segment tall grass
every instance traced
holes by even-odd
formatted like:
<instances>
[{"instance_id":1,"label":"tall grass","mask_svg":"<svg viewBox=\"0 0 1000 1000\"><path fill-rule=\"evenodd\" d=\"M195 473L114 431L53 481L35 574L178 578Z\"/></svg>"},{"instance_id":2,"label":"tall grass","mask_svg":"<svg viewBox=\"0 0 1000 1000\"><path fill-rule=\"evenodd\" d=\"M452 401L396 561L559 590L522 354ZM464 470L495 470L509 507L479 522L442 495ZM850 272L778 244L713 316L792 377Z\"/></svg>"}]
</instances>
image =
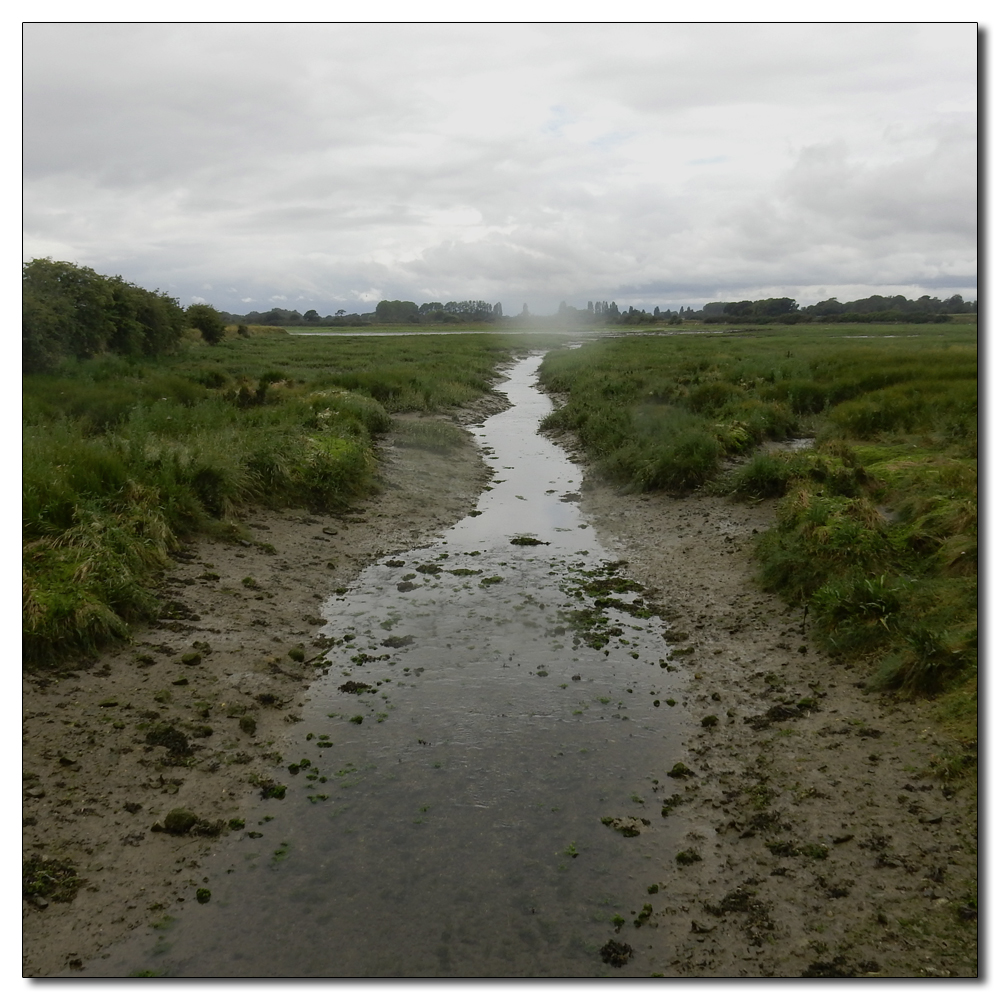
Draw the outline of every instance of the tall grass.
<instances>
[{"instance_id":1,"label":"tall grass","mask_svg":"<svg viewBox=\"0 0 1000 1000\"><path fill-rule=\"evenodd\" d=\"M780 498L776 526L761 537L757 550L762 584L811 609L816 638L834 655L871 664L873 685L909 693L935 694L967 683L975 672L977 635L977 359L974 332L900 334L898 325L885 331L815 328L790 334L642 336L602 341L576 350L550 353L541 369L547 386L568 395L567 404L548 418L547 425L572 430L604 473L633 488L684 490L708 484L744 499ZM815 436L817 447L801 452L753 452L759 443L796 434ZM718 475L723 457L749 456L726 476Z\"/></svg>"},{"instance_id":2,"label":"tall grass","mask_svg":"<svg viewBox=\"0 0 1000 1000\"><path fill-rule=\"evenodd\" d=\"M195 340L170 360L137 362L111 357L65 362L54 372L24 378L23 538L24 655L30 664L49 663L69 653L94 650L110 639L127 635L130 623L156 613L153 579L181 538L203 531L237 531L240 514L250 503L278 508L295 504L323 511L339 510L376 488L375 439L392 427L391 413L409 409L431 412L470 401L488 390L497 365L523 345L519 339L486 335L382 338L295 338L279 332L262 335L226 340L214 347Z\"/></svg>"}]
</instances>

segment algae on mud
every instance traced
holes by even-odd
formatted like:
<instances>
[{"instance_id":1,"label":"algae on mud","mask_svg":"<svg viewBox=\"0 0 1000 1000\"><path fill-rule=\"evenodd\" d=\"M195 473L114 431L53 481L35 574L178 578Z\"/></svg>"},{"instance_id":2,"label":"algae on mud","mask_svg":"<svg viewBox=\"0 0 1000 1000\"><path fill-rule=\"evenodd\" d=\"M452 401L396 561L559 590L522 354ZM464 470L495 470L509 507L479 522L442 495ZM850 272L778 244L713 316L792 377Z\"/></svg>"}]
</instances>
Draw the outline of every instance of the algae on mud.
<instances>
[{"instance_id":1,"label":"algae on mud","mask_svg":"<svg viewBox=\"0 0 1000 1000\"><path fill-rule=\"evenodd\" d=\"M212 886L213 910L187 914L172 931L168 971L283 975L598 974L603 969L587 916L638 863L646 885L659 874L655 860L634 857L625 838L605 834L599 819L606 808L629 812L650 843L673 842L675 832L645 816L646 786L684 721L664 728L651 697L673 691L681 681L661 670L664 630L638 592L562 494L576 490L580 474L549 441L526 434L549 402L528 384L537 358L517 364L515 388L526 400L480 427L507 479L479 499L480 518L466 517L432 544L371 562L345 594L332 594L323 607L324 664L288 733L281 792L262 840L297 844L274 877L232 855L225 880L203 862ZM562 613L588 604L609 623L600 650L582 643ZM447 963L436 956L442 924L427 911L462 917L462 941L451 941ZM358 927L357 907L369 911L373 883L390 900L371 927ZM111 964L94 964L89 974L149 964L148 957L117 951ZM214 904L244 913L239 929L213 922ZM332 930L353 944L334 953L319 945ZM405 593L396 587L412 565L422 584ZM523 948L539 934L539 914L548 926L545 948ZM295 939L273 941L276 914ZM549 544L511 546L512 528L522 537ZM245 903L249 892L261 907L261 925ZM301 911L302 893L309 897L309 915ZM313 763L303 770L305 746Z\"/></svg>"},{"instance_id":2,"label":"algae on mud","mask_svg":"<svg viewBox=\"0 0 1000 1000\"><path fill-rule=\"evenodd\" d=\"M708 844L698 846L708 865L692 865L687 871L716 865L725 873L719 886L692 898L688 885L673 883L675 895L699 914L703 902L727 909L715 940L710 936L716 927L657 912L662 932L645 923L640 932L656 943L658 968L675 975L748 974L754 975L847 974L964 975L974 960L975 885L969 879L967 825L962 820L966 752L955 753L949 742L930 736L921 709L869 697L846 682L853 676L802 653L798 627L802 616L784 615L779 605L756 600L747 580L734 592L717 587L707 568L726 567L734 518L729 507L702 496L707 511L705 541L712 540L711 558L684 555L673 543L673 534L683 535L697 505L676 504L678 519L668 518L670 545L660 554L672 568L713 585L705 596L675 591L669 605L680 610L678 637L686 630L693 638L687 651L697 678L678 697L686 702L708 697L716 686L725 704L765 715L777 686L787 687L793 704L815 695L828 715L803 714L777 737L772 730L739 725L741 718L701 732L682 756L697 768L700 792L674 797L669 806L677 822L708 832ZM796 854L776 866L763 837L741 837L749 829L765 831L770 823L790 823L795 831L769 833L766 839L823 846L811 824L831 821L850 823L849 830L826 842L838 848L822 861ZM741 904L752 898L767 904L778 917L779 931L759 936L758 959L743 955L756 928L735 910L722 903ZM890 732L904 742L878 765L871 761L863 730ZM638 507L663 516L665 507L632 503L635 497L616 497L611 505L615 528L626 528ZM635 576L648 580L641 558L656 518L638 523ZM908 869L926 853L937 852L926 880ZM756 872L764 853L773 860L751 881L734 887L735 872ZM640 904L623 891L613 903L625 914ZM76 682L69 678L53 686L53 701L65 696ZM92 874L90 861L83 859L89 877L108 891L108 873ZM846 899L838 895L847 871L858 881ZM726 674L726 657L715 656L716 647L735 657L740 666ZM808 940L787 937L780 928L801 926ZM744 810L768 811L755 826L752 811L741 831ZM882 837L880 849L864 847L875 833ZM812 906L824 908L836 916L809 915ZM734 929L746 934L746 943L737 938L729 956ZM716 593L723 595L724 610L712 606ZM832 800L807 794L827 788ZM899 942L900 936L917 944L918 952ZM737 747L742 757L730 760L729 747ZM852 721L848 726L834 721L840 714ZM763 618L746 612L761 605ZM926 896L919 887L926 884L934 895ZM751 522L763 530L763 516ZM882 971L873 965L873 948ZM254 842L266 834L253 830ZM317 811L326 806L307 800ZM684 605L693 596L694 611ZM831 740L841 747L831 754ZM713 835L711 823L724 831ZM921 770L937 757L930 771Z\"/></svg>"}]
</instances>

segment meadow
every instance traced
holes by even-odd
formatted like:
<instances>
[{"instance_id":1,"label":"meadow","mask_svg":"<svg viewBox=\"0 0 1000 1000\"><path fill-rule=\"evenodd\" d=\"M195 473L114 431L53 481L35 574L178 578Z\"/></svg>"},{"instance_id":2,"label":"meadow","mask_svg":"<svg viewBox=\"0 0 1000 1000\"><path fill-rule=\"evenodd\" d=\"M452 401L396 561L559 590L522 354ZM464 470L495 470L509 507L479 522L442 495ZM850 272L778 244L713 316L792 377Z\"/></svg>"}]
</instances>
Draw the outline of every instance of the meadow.
<instances>
[{"instance_id":1,"label":"meadow","mask_svg":"<svg viewBox=\"0 0 1000 1000\"><path fill-rule=\"evenodd\" d=\"M92 652L110 639L127 637L131 624L156 614L155 577L184 538L202 532L236 539L249 537L239 518L249 504L336 512L377 490L375 441L392 426L392 414L407 411L438 412L467 403L488 392L497 367L517 350L541 345L540 338L485 334L396 337L297 337L275 328L252 328L247 336L230 335L212 346L190 330L174 353L158 358L129 358L108 354L85 361L64 360L49 372L23 377L23 608L25 660L34 665L55 662L69 654Z\"/></svg>"},{"instance_id":2,"label":"meadow","mask_svg":"<svg viewBox=\"0 0 1000 1000\"><path fill-rule=\"evenodd\" d=\"M564 394L567 402L545 421L549 428L571 431L602 474L632 490L713 491L751 502L777 497L777 522L757 543L760 583L808 612L816 640L833 656L870 665L869 685L905 694L943 695L942 710L968 731L975 727L977 643L977 474L978 424L976 328L968 326L835 325L640 336L600 340L576 350L550 351L540 373L549 390ZM765 445L795 438L811 438L803 451Z\"/></svg>"}]
</instances>

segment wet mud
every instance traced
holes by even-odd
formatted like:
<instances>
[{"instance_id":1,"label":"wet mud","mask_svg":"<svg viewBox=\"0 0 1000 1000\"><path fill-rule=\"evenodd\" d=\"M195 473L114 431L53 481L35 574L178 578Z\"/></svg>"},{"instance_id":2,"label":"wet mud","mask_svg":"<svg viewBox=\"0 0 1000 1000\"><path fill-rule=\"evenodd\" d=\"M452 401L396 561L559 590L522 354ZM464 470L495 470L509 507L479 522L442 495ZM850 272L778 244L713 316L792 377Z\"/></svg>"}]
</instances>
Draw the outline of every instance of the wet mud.
<instances>
[{"instance_id":1,"label":"wet mud","mask_svg":"<svg viewBox=\"0 0 1000 1000\"><path fill-rule=\"evenodd\" d=\"M965 976L975 974L975 813L970 790L951 787L931 766L953 749L931 722L930 709L865 694L851 664L837 664L812 649L803 615L757 590L752 578L751 542L770 522L771 510L715 498L623 495L586 474L570 440L548 442L533 430L550 403L531 387L534 359L524 360L508 388L514 408L473 428L488 471L474 457L386 449L389 488L379 503L340 519L261 515L255 548L205 544L176 575L177 614L133 650L29 689L25 848L41 858L73 857L81 882L71 903L32 895L24 906L27 975L457 976Z\"/></svg>"}]
</instances>

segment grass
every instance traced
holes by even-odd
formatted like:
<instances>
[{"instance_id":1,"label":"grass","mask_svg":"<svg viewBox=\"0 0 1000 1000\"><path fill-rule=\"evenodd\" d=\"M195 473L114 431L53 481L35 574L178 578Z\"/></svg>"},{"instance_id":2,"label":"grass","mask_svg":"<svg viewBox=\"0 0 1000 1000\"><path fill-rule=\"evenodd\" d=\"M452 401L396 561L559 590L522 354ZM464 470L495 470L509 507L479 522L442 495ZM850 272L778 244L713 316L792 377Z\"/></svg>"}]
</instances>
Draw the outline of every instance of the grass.
<instances>
[{"instance_id":1,"label":"grass","mask_svg":"<svg viewBox=\"0 0 1000 1000\"><path fill-rule=\"evenodd\" d=\"M83 362L69 361L50 373L26 376L23 382L23 610L25 660L31 665L51 664L68 655L91 652L110 640L126 638L132 624L157 613L154 578L184 539L203 531L235 540L245 534L239 519L249 504L337 511L377 489L375 441L393 426L393 414L413 411L430 415L472 401L489 390L499 364L519 350L538 346L537 338L489 334L377 337L292 337L279 329L252 328L248 337L232 336L213 346L188 336L173 357L139 362L109 355ZM447 449L455 445L456 428L431 421L407 428L406 443L416 447Z\"/></svg>"},{"instance_id":2,"label":"grass","mask_svg":"<svg viewBox=\"0 0 1000 1000\"><path fill-rule=\"evenodd\" d=\"M808 605L817 641L832 655L869 664L871 685L908 694L947 695L948 722L961 732L976 705L978 529L977 475L978 365L974 327L928 332L924 327L866 325L798 328L793 332L749 331L615 338L548 354L540 373L548 388L567 395L567 403L545 420L549 428L571 431L603 474L633 490L703 488L751 501L778 497L776 525L756 545L761 583L795 604ZM802 451L760 449L764 443L794 436L811 437L813 446Z\"/></svg>"}]
</instances>

